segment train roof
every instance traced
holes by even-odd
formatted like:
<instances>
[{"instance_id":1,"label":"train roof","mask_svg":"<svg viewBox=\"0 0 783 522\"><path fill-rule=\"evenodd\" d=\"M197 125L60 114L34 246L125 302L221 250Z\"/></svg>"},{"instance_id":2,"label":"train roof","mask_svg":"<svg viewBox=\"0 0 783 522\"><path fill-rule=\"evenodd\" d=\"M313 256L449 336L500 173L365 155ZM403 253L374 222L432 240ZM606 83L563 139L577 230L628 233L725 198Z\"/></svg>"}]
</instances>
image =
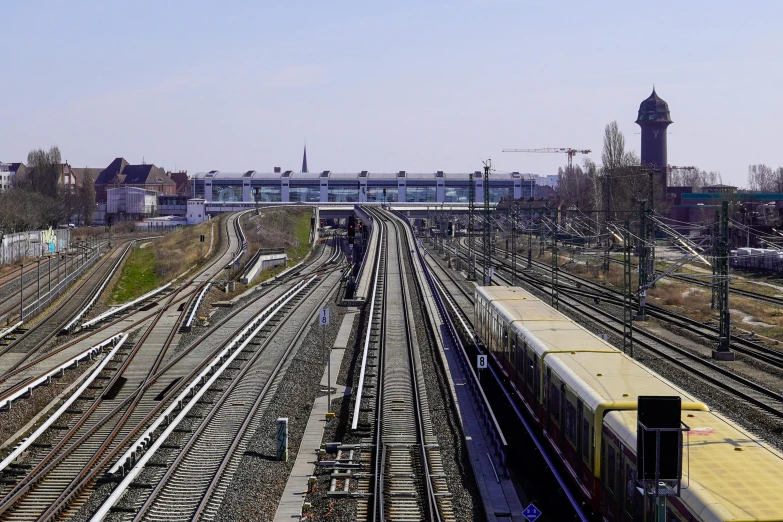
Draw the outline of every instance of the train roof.
<instances>
[{"instance_id":1,"label":"train roof","mask_svg":"<svg viewBox=\"0 0 783 522\"><path fill-rule=\"evenodd\" d=\"M476 291L480 298L491 302L505 320L520 334L524 337L539 357L551 351L587 351L618 352L616 348L569 318L529 292L518 287L498 286L478 287Z\"/></svg>"},{"instance_id":2,"label":"train roof","mask_svg":"<svg viewBox=\"0 0 783 522\"><path fill-rule=\"evenodd\" d=\"M754 521L783 521L783 496L779 493L783 480L783 455L755 436L715 412L682 411L682 421L691 428L684 439L681 501L703 522ZM636 435L637 417L635 411L613 411L605 415L605 423L629 448L636 448Z\"/></svg>"},{"instance_id":3,"label":"train roof","mask_svg":"<svg viewBox=\"0 0 783 522\"><path fill-rule=\"evenodd\" d=\"M520 287L510 286L480 286L476 288L476 292L486 300L493 301L520 300L532 300L541 301L539 299L529 292Z\"/></svg>"},{"instance_id":4,"label":"train roof","mask_svg":"<svg viewBox=\"0 0 783 522\"><path fill-rule=\"evenodd\" d=\"M702 404L694 397L620 351L608 352L597 352L575 351L564 353L551 353L546 356L546 363L585 403L592 411L596 411L599 405L612 402L637 401L639 395L678 395L682 397L683 402Z\"/></svg>"}]
</instances>

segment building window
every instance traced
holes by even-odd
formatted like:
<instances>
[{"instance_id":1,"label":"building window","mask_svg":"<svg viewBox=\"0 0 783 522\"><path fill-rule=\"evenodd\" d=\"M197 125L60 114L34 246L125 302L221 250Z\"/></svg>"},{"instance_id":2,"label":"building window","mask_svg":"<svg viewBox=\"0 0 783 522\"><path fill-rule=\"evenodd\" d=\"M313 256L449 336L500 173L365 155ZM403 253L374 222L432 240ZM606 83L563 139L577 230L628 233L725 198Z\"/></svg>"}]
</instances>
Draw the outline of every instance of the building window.
<instances>
[{"instance_id":1,"label":"building window","mask_svg":"<svg viewBox=\"0 0 783 522\"><path fill-rule=\"evenodd\" d=\"M328 202L349 202L353 203L358 202L359 191L357 187L343 187L337 186L331 187L328 188Z\"/></svg>"},{"instance_id":2,"label":"building window","mask_svg":"<svg viewBox=\"0 0 783 522\"><path fill-rule=\"evenodd\" d=\"M389 202L398 202L398 187L396 186L385 187L386 193L384 197L384 187L369 187L368 185L366 192L366 198L367 202L376 202L380 203Z\"/></svg>"},{"instance_id":3,"label":"building window","mask_svg":"<svg viewBox=\"0 0 783 522\"><path fill-rule=\"evenodd\" d=\"M320 202L320 186L300 186L298 187L289 187L289 202Z\"/></svg>"},{"instance_id":4,"label":"building window","mask_svg":"<svg viewBox=\"0 0 783 522\"><path fill-rule=\"evenodd\" d=\"M406 202L435 202L437 199L437 187L414 187L408 186L406 192Z\"/></svg>"},{"instance_id":5,"label":"building window","mask_svg":"<svg viewBox=\"0 0 783 522\"><path fill-rule=\"evenodd\" d=\"M513 199L513 187L494 188L490 187L489 189L490 199L491 202L499 202L501 198L509 199Z\"/></svg>"},{"instance_id":6,"label":"building window","mask_svg":"<svg viewBox=\"0 0 783 522\"><path fill-rule=\"evenodd\" d=\"M213 189L213 194L217 194L215 201L222 202L228 202L243 201L243 191L242 186L218 186Z\"/></svg>"},{"instance_id":7,"label":"building window","mask_svg":"<svg viewBox=\"0 0 783 522\"><path fill-rule=\"evenodd\" d=\"M467 187L463 188L459 187L455 187L445 186L444 202L461 202L465 203L469 201L469 190Z\"/></svg>"}]
</instances>

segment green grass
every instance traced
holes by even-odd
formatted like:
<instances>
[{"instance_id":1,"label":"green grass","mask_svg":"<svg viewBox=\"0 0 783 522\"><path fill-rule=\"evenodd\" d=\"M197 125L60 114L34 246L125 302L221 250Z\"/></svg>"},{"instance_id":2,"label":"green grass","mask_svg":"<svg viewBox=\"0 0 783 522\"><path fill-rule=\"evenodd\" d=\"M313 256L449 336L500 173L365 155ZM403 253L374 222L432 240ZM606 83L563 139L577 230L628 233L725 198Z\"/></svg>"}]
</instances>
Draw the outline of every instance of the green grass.
<instances>
[{"instance_id":1,"label":"green grass","mask_svg":"<svg viewBox=\"0 0 783 522\"><path fill-rule=\"evenodd\" d=\"M310 237L311 223L310 224L311 215L304 213L298 220L295 227L294 234L296 238L299 242L299 246L294 248L288 249L287 253L291 261L297 262L304 258L310 250L311 246L309 242Z\"/></svg>"},{"instance_id":2,"label":"green grass","mask_svg":"<svg viewBox=\"0 0 783 522\"><path fill-rule=\"evenodd\" d=\"M115 303L123 303L138 297L160 286L160 280L156 272L156 258L154 250L151 246L143 249L137 246L129 253L129 257L124 265L119 279L112 292L110 300Z\"/></svg>"}]
</instances>

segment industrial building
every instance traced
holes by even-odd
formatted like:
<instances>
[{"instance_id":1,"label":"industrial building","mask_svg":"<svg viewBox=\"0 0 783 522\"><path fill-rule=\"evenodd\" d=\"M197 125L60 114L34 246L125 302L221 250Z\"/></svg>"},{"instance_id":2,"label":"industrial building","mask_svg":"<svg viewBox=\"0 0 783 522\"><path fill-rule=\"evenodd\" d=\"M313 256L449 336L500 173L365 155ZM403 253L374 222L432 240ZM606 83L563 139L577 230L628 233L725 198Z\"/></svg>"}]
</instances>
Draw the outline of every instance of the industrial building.
<instances>
[{"instance_id":1,"label":"industrial building","mask_svg":"<svg viewBox=\"0 0 783 522\"><path fill-rule=\"evenodd\" d=\"M191 178L193 196L207 202L316 203L468 203L470 183L474 183L476 203L483 203L486 188L491 202L497 202L501 199L528 197L534 194L535 178L518 172L504 173L494 173L490 175L489 187L485 187L482 173L445 173L441 171L430 173L410 173L403 171L395 173L373 173L366 171L355 173L334 173L330 171L315 173L276 170L271 173L263 173L251 170L243 173L225 173L218 171L199 173Z\"/></svg>"}]
</instances>

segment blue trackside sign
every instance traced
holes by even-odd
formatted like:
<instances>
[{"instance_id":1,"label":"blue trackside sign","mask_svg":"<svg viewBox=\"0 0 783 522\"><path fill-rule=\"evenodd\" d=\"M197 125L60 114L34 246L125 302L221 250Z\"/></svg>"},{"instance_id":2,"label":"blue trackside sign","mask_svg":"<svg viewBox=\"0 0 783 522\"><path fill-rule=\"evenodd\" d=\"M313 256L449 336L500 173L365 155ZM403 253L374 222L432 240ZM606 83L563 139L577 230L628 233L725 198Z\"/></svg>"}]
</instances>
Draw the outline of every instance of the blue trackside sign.
<instances>
[{"instance_id":1,"label":"blue trackside sign","mask_svg":"<svg viewBox=\"0 0 783 522\"><path fill-rule=\"evenodd\" d=\"M535 505L531 503L527 508L525 508L522 514L529 522L533 522L539 518L543 514Z\"/></svg>"}]
</instances>

